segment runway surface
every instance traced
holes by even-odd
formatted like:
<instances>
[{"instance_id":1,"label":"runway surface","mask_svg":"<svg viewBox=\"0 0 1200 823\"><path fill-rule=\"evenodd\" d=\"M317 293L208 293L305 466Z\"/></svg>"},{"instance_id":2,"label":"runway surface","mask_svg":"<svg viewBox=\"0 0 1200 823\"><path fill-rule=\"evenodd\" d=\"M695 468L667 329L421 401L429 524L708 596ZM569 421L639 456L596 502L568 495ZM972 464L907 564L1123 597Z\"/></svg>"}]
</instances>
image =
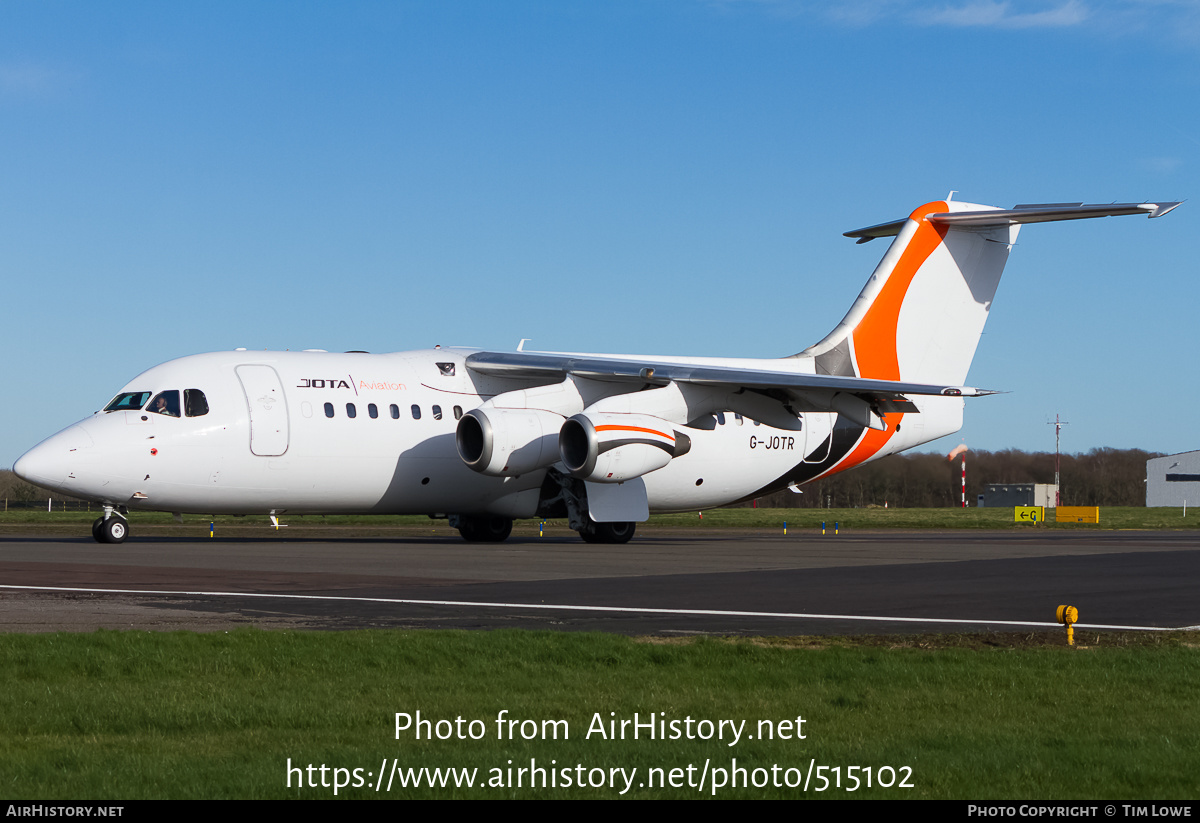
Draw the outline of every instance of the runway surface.
<instances>
[{"instance_id":1,"label":"runway surface","mask_svg":"<svg viewBox=\"0 0 1200 823\"><path fill-rule=\"evenodd\" d=\"M7 533L0 540L0 632L89 631L98 628L162 630L223 630L242 625L312 629L385 628L540 628L644 634L863 634L1026 629L1006 623L1052 623L1057 604L1077 606L1082 626L1190 627L1200 625L1200 534L1193 532L930 532L769 535L745 532L700 535L649 531L624 546L596 546L565 537L515 538L500 545L468 544L453 536L333 539L279 535L256 539L133 538L121 545L101 545L84 536L68 538ZM500 605L441 605L375 601L368 598ZM12 587L100 588L108 593L37 590ZM222 594L110 593L115 590ZM629 609L590 612L566 606ZM246 597L242 594L298 595L303 597Z\"/></svg>"}]
</instances>

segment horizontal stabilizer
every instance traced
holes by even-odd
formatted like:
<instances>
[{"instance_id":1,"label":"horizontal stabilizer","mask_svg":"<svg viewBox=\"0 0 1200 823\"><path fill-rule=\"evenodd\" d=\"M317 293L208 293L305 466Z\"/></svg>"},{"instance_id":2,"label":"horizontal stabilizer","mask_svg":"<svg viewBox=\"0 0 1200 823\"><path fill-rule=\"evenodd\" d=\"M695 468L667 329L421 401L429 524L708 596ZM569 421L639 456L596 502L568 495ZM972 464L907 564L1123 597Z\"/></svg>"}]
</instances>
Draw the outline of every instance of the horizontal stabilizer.
<instances>
[{"instance_id":1,"label":"horizontal stabilizer","mask_svg":"<svg viewBox=\"0 0 1200 823\"><path fill-rule=\"evenodd\" d=\"M1023 204L1007 210L999 209L986 209L929 214L924 218L933 224L976 228L989 228L1009 225L1140 214L1153 218L1162 216L1180 205L1182 201L1157 203L1089 204L1068 203L1044 204ZM844 233L845 237L857 238L860 244L879 237L896 236L907 222L906 218Z\"/></svg>"}]
</instances>

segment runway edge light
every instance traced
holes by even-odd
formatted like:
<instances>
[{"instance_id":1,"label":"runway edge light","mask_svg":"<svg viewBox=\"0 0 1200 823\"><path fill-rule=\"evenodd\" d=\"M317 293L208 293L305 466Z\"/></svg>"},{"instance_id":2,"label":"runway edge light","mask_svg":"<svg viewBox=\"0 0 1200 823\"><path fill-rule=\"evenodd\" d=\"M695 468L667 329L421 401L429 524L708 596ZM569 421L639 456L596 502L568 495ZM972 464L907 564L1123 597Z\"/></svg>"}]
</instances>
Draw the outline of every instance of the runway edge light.
<instances>
[{"instance_id":1,"label":"runway edge light","mask_svg":"<svg viewBox=\"0 0 1200 823\"><path fill-rule=\"evenodd\" d=\"M1058 623L1066 625L1068 646L1074 646L1073 633L1073 624L1078 622L1078 611L1076 607L1065 605L1058 605L1056 612L1056 618Z\"/></svg>"}]
</instances>

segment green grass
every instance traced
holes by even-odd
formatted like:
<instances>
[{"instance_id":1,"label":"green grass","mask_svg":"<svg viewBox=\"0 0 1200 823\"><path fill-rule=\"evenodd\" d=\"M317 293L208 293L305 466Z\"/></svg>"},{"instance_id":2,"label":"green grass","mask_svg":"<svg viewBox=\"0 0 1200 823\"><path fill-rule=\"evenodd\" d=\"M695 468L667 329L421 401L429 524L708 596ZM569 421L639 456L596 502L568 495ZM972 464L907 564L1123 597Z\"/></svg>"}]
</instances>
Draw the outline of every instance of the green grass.
<instances>
[{"instance_id":1,"label":"green grass","mask_svg":"<svg viewBox=\"0 0 1200 823\"><path fill-rule=\"evenodd\" d=\"M306 633L243 630L213 634L116 633L1 636L0 775L6 796L39 799L224 798L332 797L330 788L287 787L287 763L378 772L384 759L408 767L476 767L482 779L536 761L542 767L636 768L639 783L651 768L722 767L809 769L809 763L841 768L844 787L849 766L911 766L913 788L836 789L724 788L718 797L837 797L1018 799L1195 798L1200 756L1200 713L1194 709L1200 654L1188 634L1079 636L1083 648L1067 649L1057 634L931 638L642 641L617 636L537 632L386 632ZM803 740L607 740L584 736L595 714L606 720L663 712L663 719L745 720L751 734L760 722L805 719ZM618 790L586 788L406 789L377 794L365 787L339 790L346 797L617 797ZM424 719L483 720L484 739L417 740L410 731L396 737L394 714L419 712ZM502 709L514 720L567 720L569 740L497 740L495 719ZM634 785L632 797L708 797L712 788L641 788Z\"/></svg>"},{"instance_id":2,"label":"green grass","mask_svg":"<svg viewBox=\"0 0 1200 823\"><path fill-rule=\"evenodd\" d=\"M1200 511L1189 510L1185 519L1180 508L1100 507L1100 524L1062 523L1050 522L1036 525L1014 521L1013 508L948 508L776 509L730 508L700 512L651 516L650 525L675 527L782 529L784 521L789 529L819 530L823 522L830 531L837 524L843 529L1040 529L1200 529Z\"/></svg>"},{"instance_id":3,"label":"green grass","mask_svg":"<svg viewBox=\"0 0 1200 823\"><path fill-rule=\"evenodd\" d=\"M785 522L789 531L819 532L823 521L829 531L837 525L845 531L883 529L911 530L928 529L1050 529L1088 530L1131 529L1200 529L1200 512L1192 508L1185 518L1179 508L1101 507L1099 524L1059 523L1030 524L1014 522L1012 508L927 509L923 508L803 509L730 508L675 514L655 515L638 529L677 529L702 530L749 529L782 533ZM302 516L284 514L280 521L289 525L283 534L314 534L323 529L354 530L359 534L386 535L399 529L409 534L455 535L444 520L432 520L426 516L366 515ZM0 530L11 532L31 526L63 534L85 534L98 512L52 512L41 510L12 510L0 514ZM136 512L130 516L135 536L173 535L207 536L211 517L186 514L184 524L178 525L168 513ZM266 515L239 517L223 515L215 517L218 535L232 537L273 532ZM539 522L535 520L518 521L514 533L522 537L537 534ZM548 521L549 534L568 534L565 520Z\"/></svg>"}]
</instances>

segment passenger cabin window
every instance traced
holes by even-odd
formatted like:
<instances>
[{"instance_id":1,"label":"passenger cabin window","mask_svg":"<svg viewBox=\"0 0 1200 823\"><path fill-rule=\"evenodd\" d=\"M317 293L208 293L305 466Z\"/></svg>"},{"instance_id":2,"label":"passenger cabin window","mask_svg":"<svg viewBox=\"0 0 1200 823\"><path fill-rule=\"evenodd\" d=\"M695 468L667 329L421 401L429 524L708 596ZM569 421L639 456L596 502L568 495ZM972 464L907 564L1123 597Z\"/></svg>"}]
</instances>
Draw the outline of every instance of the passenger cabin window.
<instances>
[{"instance_id":1,"label":"passenger cabin window","mask_svg":"<svg viewBox=\"0 0 1200 823\"><path fill-rule=\"evenodd\" d=\"M349 418L356 418L356 409L354 403L346 403L346 413Z\"/></svg>"},{"instance_id":2,"label":"passenger cabin window","mask_svg":"<svg viewBox=\"0 0 1200 823\"><path fill-rule=\"evenodd\" d=\"M374 419L378 418L378 407L372 403L368 405L368 411L370 418Z\"/></svg>"},{"instance_id":3,"label":"passenger cabin window","mask_svg":"<svg viewBox=\"0 0 1200 823\"><path fill-rule=\"evenodd\" d=\"M180 417L180 402L178 390L172 390L159 393L151 402L146 410L158 414L171 417Z\"/></svg>"},{"instance_id":4,"label":"passenger cabin window","mask_svg":"<svg viewBox=\"0 0 1200 823\"><path fill-rule=\"evenodd\" d=\"M209 411L209 407L204 393L198 389L188 389L184 391L184 406L185 412L187 417L195 417L207 415Z\"/></svg>"},{"instance_id":5,"label":"passenger cabin window","mask_svg":"<svg viewBox=\"0 0 1200 823\"><path fill-rule=\"evenodd\" d=\"M399 419L400 413L398 405L394 404L390 404L389 408L391 419Z\"/></svg>"},{"instance_id":6,"label":"passenger cabin window","mask_svg":"<svg viewBox=\"0 0 1200 823\"><path fill-rule=\"evenodd\" d=\"M324 413L327 418L334 418L334 407L332 403L326 402L324 405Z\"/></svg>"},{"instance_id":7,"label":"passenger cabin window","mask_svg":"<svg viewBox=\"0 0 1200 823\"><path fill-rule=\"evenodd\" d=\"M719 425L724 426L726 423L724 412L718 412L716 416L717 417L717 421Z\"/></svg>"},{"instance_id":8,"label":"passenger cabin window","mask_svg":"<svg viewBox=\"0 0 1200 823\"><path fill-rule=\"evenodd\" d=\"M457 420L461 419L463 412L461 406L455 405L453 408L454 419Z\"/></svg>"},{"instance_id":9,"label":"passenger cabin window","mask_svg":"<svg viewBox=\"0 0 1200 823\"><path fill-rule=\"evenodd\" d=\"M432 408L432 415L435 420L442 420L442 411L440 405L433 405Z\"/></svg>"},{"instance_id":10,"label":"passenger cabin window","mask_svg":"<svg viewBox=\"0 0 1200 823\"><path fill-rule=\"evenodd\" d=\"M421 411L419 405L413 404L411 407L411 411L413 419L418 420L421 418Z\"/></svg>"},{"instance_id":11,"label":"passenger cabin window","mask_svg":"<svg viewBox=\"0 0 1200 823\"><path fill-rule=\"evenodd\" d=\"M107 412L125 410L139 410L145 405L151 394L148 390L143 392L133 392L123 393L114 398L102 411Z\"/></svg>"}]
</instances>

